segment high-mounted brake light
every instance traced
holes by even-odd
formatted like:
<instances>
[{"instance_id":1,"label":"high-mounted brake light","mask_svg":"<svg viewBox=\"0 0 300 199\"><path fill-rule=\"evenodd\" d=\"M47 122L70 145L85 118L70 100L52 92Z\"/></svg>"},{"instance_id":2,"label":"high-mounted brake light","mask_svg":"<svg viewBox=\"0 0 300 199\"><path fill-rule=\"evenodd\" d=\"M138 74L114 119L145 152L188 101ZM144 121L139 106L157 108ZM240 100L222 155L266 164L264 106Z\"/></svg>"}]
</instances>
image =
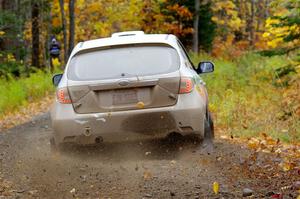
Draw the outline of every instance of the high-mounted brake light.
<instances>
[{"instance_id":1,"label":"high-mounted brake light","mask_svg":"<svg viewBox=\"0 0 300 199\"><path fill-rule=\"evenodd\" d=\"M181 77L180 85L180 89L179 93L182 94L189 93L193 90L194 86L193 80L190 78L183 77L182 79Z\"/></svg>"},{"instance_id":2,"label":"high-mounted brake light","mask_svg":"<svg viewBox=\"0 0 300 199\"><path fill-rule=\"evenodd\" d=\"M68 92L67 88L61 88L57 90L56 94L58 102L62 104L69 104L71 103L71 99Z\"/></svg>"},{"instance_id":3,"label":"high-mounted brake light","mask_svg":"<svg viewBox=\"0 0 300 199\"><path fill-rule=\"evenodd\" d=\"M128 31L126 32L121 32L113 33L111 37L114 38L119 37L130 36L135 36L142 35L146 34L142 31Z\"/></svg>"}]
</instances>

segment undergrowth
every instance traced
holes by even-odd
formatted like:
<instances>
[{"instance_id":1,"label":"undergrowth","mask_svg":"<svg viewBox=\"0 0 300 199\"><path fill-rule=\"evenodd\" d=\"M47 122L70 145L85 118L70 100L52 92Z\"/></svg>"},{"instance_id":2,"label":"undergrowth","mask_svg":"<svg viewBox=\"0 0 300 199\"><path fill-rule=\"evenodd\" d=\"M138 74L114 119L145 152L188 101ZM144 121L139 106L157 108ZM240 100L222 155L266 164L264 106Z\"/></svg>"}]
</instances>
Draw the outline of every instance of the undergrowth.
<instances>
[{"instance_id":1,"label":"undergrowth","mask_svg":"<svg viewBox=\"0 0 300 199\"><path fill-rule=\"evenodd\" d=\"M196 64L201 60L212 60L216 65L214 73L210 74L202 75L207 84L210 100L210 109L214 114L214 118L217 130L223 134L227 134L236 137L242 137L247 138L259 136L263 134L269 135L276 139L286 142L300 142L300 116L294 112L288 111L289 107L284 102L284 97L287 87L281 86L274 84L276 80L276 70L285 65L287 58L283 56L278 56L269 58L250 53L238 58L233 61L228 61L217 58L212 58L206 55L191 56Z\"/></svg>"},{"instance_id":2,"label":"undergrowth","mask_svg":"<svg viewBox=\"0 0 300 199\"><path fill-rule=\"evenodd\" d=\"M36 73L31 73L29 77L12 78L14 77L0 79L0 89L1 93L0 102L0 117L9 112L14 111L23 106L33 101L37 100L41 100L49 93L53 93L54 89L51 82L51 75L52 74L40 71L34 72Z\"/></svg>"}]
</instances>

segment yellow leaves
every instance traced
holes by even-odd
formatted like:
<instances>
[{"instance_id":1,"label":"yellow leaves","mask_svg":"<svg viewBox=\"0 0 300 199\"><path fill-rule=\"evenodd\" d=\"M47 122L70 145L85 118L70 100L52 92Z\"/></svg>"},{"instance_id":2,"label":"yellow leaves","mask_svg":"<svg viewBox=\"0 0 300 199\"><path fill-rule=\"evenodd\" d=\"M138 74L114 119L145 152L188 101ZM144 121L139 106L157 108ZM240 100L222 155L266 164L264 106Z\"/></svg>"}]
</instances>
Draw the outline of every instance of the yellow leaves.
<instances>
[{"instance_id":1,"label":"yellow leaves","mask_svg":"<svg viewBox=\"0 0 300 199\"><path fill-rule=\"evenodd\" d=\"M192 13L188 10L189 9L183 6L179 6L179 4L175 4L171 6L166 7L169 9L169 10L177 12L180 17L188 19L192 19L193 16Z\"/></svg>"},{"instance_id":2,"label":"yellow leaves","mask_svg":"<svg viewBox=\"0 0 300 199\"><path fill-rule=\"evenodd\" d=\"M108 37L114 32L126 30L135 30L142 29L143 22L145 15L143 12L143 6L147 3L142 1L136 0L129 1L129 2L117 0L98 1L88 0L78 0L76 6L78 13L76 16L76 40L82 40L93 39L101 37ZM154 10L154 6L150 7ZM156 5L155 3L152 4Z\"/></svg>"},{"instance_id":3,"label":"yellow leaves","mask_svg":"<svg viewBox=\"0 0 300 199\"><path fill-rule=\"evenodd\" d=\"M13 54L9 53L8 55L7 53L6 60L8 62L16 62L16 60Z\"/></svg>"},{"instance_id":4,"label":"yellow leaves","mask_svg":"<svg viewBox=\"0 0 300 199\"><path fill-rule=\"evenodd\" d=\"M261 132L261 135L264 139L262 141L263 144L271 146L278 145L280 143L279 140L275 140L271 137L267 135L267 134L263 132L262 134Z\"/></svg>"},{"instance_id":5,"label":"yellow leaves","mask_svg":"<svg viewBox=\"0 0 300 199\"><path fill-rule=\"evenodd\" d=\"M218 182L214 182L213 185L213 192L216 194L220 193L219 192L219 183Z\"/></svg>"},{"instance_id":6,"label":"yellow leaves","mask_svg":"<svg viewBox=\"0 0 300 199\"><path fill-rule=\"evenodd\" d=\"M145 106L144 102L141 101L137 103L136 106L141 109L143 109Z\"/></svg>"},{"instance_id":7,"label":"yellow leaves","mask_svg":"<svg viewBox=\"0 0 300 199\"><path fill-rule=\"evenodd\" d=\"M25 40L30 41L31 39L31 24L28 20L25 24L24 33L23 32Z\"/></svg>"},{"instance_id":8,"label":"yellow leaves","mask_svg":"<svg viewBox=\"0 0 300 199\"><path fill-rule=\"evenodd\" d=\"M253 138L249 139L248 142L248 146L249 148L254 150L258 152L259 151L270 152L274 152L276 147L278 148L280 145L281 144L279 140L275 140L271 137L266 134L267 133L263 133L265 132L261 133L261 138L263 139Z\"/></svg>"},{"instance_id":9,"label":"yellow leaves","mask_svg":"<svg viewBox=\"0 0 300 199\"><path fill-rule=\"evenodd\" d=\"M174 12L174 16L170 15L166 16L162 13L162 9L160 3L164 2L169 3L167 0L161 0L157 2L134 0L129 1L113 0L102 1L86 0L77 0L75 9L76 15L75 21L76 35L75 42L85 40L109 36L114 32L126 30L137 30L141 29L148 33L155 31L155 33L172 33L178 35L185 35L193 33L193 27L185 27L182 21L188 20L192 20L193 16L188 8L177 3L167 8ZM52 14L52 25L55 27L61 27L61 18L59 2L58 0L54 0L51 12ZM68 1L65 1L65 10L66 18L68 18ZM55 36L59 37L62 35L62 31L60 34ZM29 25L27 30L30 30Z\"/></svg>"},{"instance_id":10,"label":"yellow leaves","mask_svg":"<svg viewBox=\"0 0 300 199\"><path fill-rule=\"evenodd\" d=\"M234 9L236 7L234 3L230 0L222 0L224 1L220 1L216 2L214 6L212 7L214 11L218 11L226 9Z\"/></svg>"},{"instance_id":11,"label":"yellow leaves","mask_svg":"<svg viewBox=\"0 0 300 199\"><path fill-rule=\"evenodd\" d=\"M95 23L94 26L94 31L95 29L96 33L100 34L98 33L101 33L101 29L102 29L101 23Z\"/></svg>"},{"instance_id":12,"label":"yellow leaves","mask_svg":"<svg viewBox=\"0 0 300 199\"><path fill-rule=\"evenodd\" d=\"M86 3L85 0L77 0L76 5L77 3L77 8L82 9L83 9Z\"/></svg>"},{"instance_id":13,"label":"yellow leaves","mask_svg":"<svg viewBox=\"0 0 300 199\"><path fill-rule=\"evenodd\" d=\"M300 150L297 146L291 145L286 145L282 144L279 140L275 140L273 139L265 133L262 133L260 139L256 138L251 138L248 142L248 147L251 149L255 150L255 153L260 152L269 153L271 152L277 154L277 156L282 158L282 160L278 165L282 170L286 172L296 168L297 164L296 166L295 160L299 159L300 157Z\"/></svg>"},{"instance_id":14,"label":"yellow leaves","mask_svg":"<svg viewBox=\"0 0 300 199\"><path fill-rule=\"evenodd\" d=\"M61 20L57 17L56 17L52 19L52 23L53 27L60 27L61 25Z\"/></svg>"},{"instance_id":15,"label":"yellow leaves","mask_svg":"<svg viewBox=\"0 0 300 199\"><path fill-rule=\"evenodd\" d=\"M266 26L265 24L266 28L274 27L272 26L280 23L280 20L278 19L272 18L268 18L265 23L266 23Z\"/></svg>"},{"instance_id":16,"label":"yellow leaves","mask_svg":"<svg viewBox=\"0 0 300 199\"><path fill-rule=\"evenodd\" d=\"M209 106L209 110L214 113L215 112L217 111L217 106L214 104L210 103Z\"/></svg>"},{"instance_id":17,"label":"yellow leaves","mask_svg":"<svg viewBox=\"0 0 300 199\"><path fill-rule=\"evenodd\" d=\"M221 25L221 26L234 31L235 30L239 30L244 24L238 15L238 12L234 3L230 0L226 0L222 1L219 1L215 2L215 4L212 8L215 13L215 14L212 18L212 19L216 24ZM229 31L227 32L231 32L233 31Z\"/></svg>"},{"instance_id":18,"label":"yellow leaves","mask_svg":"<svg viewBox=\"0 0 300 199\"><path fill-rule=\"evenodd\" d=\"M219 20L217 16L214 16L211 18L213 22L217 23L218 19Z\"/></svg>"},{"instance_id":19,"label":"yellow leaves","mask_svg":"<svg viewBox=\"0 0 300 199\"><path fill-rule=\"evenodd\" d=\"M293 24L295 25L284 24L284 20L282 20L279 18L268 18L266 21L265 28L266 30L263 36L267 41L268 46L272 48L281 47L292 47L300 44L300 40L299 39L295 39L292 41L287 42L283 40L291 34L294 35L300 34L300 29L299 25ZM274 16L282 17L284 16L289 17L287 16L292 15L292 11L290 10L285 9L281 9L278 4L278 8L274 14Z\"/></svg>"},{"instance_id":20,"label":"yellow leaves","mask_svg":"<svg viewBox=\"0 0 300 199\"><path fill-rule=\"evenodd\" d=\"M145 171L144 172L143 176L144 180L148 180L152 179L153 176L151 172L147 170Z\"/></svg>"},{"instance_id":21,"label":"yellow leaves","mask_svg":"<svg viewBox=\"0 0 300 199\"><path fill-rule=\"evenodd\" d=\"M281 44L283 43L283 38L275 38L272 40L267 42L267 45L270 47L275 48Z\"/></svg>"},{"instance_id":22,"label":"yellow leaves","mask_svg":"<svg viewBox=\"0 0 300 199\"><path fill-rule=\"evenodd\" d=\"M56 0L53 3L53 5L51 9L53 10L51 10L52 16L52 26L56 28L60 27L62 25L61 21L61 17L60 8L59 2L60 1ZM63 9L65 10L65 13L67 13L67 9Z\"/></svg>"},{"instance_id":23,"label":"yellow leaves","mask_svg":"<svg viewBox=\"0 0 300 199\"><path fill-rule=\"evenodd\" d=\"M262 38L267 38L271 36L271 33L267 32L264 32L262 36L264 37Z\"/></svg>"},{"instance_id":24,"label":"yellow leaves","mask_svg":"<svg viewBox=\"0 0 300 199\"><path fill-rule=\"evenodd\" d=\"M251 138L248 142L248 147L251 149L257 150L258 149L260 145L260 141L259 140L255 138Z\"/></svg>"},{"instance_id":25,"label":"yellow leaves","mask_svg":"<svg viewBox=\"0 0 300 199\"><path fill-rule=\"evenodd\" d=\"M0 31L0 37L4 35L6 33L4 31Z\"/></svg>"},{"instance_id":26,"label":"yellow leaves","mask_svg":"<svg viewBox=\"0 0 300 199\"><path fill-rule=\"evenodd\" d=\"M280 164L279 166L283 169L282 170L286 172L292 170L295 166L295 164L294 163L287 160L285 160L281 163Z\"/></svg>"},{"instance_id":27,"label":"yellow leaves","mask_svg":"<svg viewBox=\"0 0 300 199\"><path fill-rule=\"evenodd\" d=\"M290 31L291 31L299 33L300 31L300 27L296 25L291 26L289 27Z\"/></svg>"},{"instance_id":28,"label":"yellow leaves","mask_svg":"<svg viewBox=\"0 0 300 199\"><path fill-rule=\"evenodd\" d=\"M87 6L87 11L90 13L96 12L100 12L102 8L101 4L98 2L94 2L90 4Z\"/></svg>"},{"instance_id":29,"label":"yellow leaves","mask_svg":"<svg viewBox=\"0 0 300 199\"><path fill-rule=\"evenodd\" d=\"M224 25L225 23L225 21L221 19L216 21L218 22L217 23L220 25Z\"/></svg>"}]
</instances>

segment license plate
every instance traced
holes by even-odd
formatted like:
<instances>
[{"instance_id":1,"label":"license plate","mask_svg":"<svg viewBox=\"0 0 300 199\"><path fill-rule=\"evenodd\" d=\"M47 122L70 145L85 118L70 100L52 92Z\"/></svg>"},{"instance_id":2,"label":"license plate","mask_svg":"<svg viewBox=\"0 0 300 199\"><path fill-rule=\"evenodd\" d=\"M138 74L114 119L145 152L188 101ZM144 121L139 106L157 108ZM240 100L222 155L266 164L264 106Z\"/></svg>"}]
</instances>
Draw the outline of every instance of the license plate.
<instances>
[{"instance_id":1,"label":"license plate","mask_svg":"<svg viewBox=\"0 0 300 199\"><path fill-rule=\"evenodd\" d=\"M128 104L137 103L138 99L137 98L137 94L136 90L116 90L118 91L114 91L113 96L113 104L117 105L120 104Z\"/></svg>"}]
</instances>

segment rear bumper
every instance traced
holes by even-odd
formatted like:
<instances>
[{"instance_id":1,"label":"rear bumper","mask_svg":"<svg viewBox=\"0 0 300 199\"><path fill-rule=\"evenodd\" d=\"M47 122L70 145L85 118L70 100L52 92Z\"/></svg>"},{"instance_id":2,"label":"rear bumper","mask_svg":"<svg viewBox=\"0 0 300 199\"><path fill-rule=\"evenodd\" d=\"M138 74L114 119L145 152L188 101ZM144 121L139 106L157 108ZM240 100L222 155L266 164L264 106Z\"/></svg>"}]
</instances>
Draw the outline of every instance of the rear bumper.
<instances>
[{"instance_id":1,"label":"rear bumper","mask_svg":"<svg viewBox=\"0 0 300 199\"><path fill-rule=\"evenodd\" d=\"M143 109L126 111L89 114L78 114L74 112L72 105L55 103L51 111L52 124L54 131L54 135L56 142L60 143L65 142L75 142L92 143L99 135L105 141L113 141L132 140L158 137L162 137L172 132L178 132L182 134L186 134L194 132L203 136L204 132L204 122L206 111L206 104L202 99L196 96L196 98L191 97L190 95L198 95L194 92L187 95L180 95L177 104L173 106L147 109Z\"/></svg>"}]
</instances>

